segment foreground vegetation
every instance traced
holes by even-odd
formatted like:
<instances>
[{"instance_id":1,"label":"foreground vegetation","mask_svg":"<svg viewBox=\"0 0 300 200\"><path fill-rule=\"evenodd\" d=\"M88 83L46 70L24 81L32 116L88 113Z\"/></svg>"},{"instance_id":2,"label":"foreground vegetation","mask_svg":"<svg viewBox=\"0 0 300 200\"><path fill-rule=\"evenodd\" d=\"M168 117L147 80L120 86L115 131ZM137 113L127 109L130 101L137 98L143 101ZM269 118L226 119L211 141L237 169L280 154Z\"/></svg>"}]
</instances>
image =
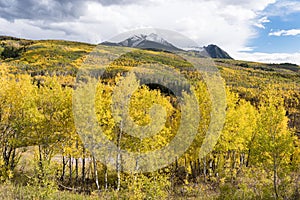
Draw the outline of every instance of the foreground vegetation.
<instances>
[{"instance_id":1,"label":"foreground vegetation","mask_svg":"<svg viewBox=\"0 0 300 200\"><path fill-rule=\"evenodd\" d=\"M211 104L206 86L198 72L190 70L192 66L183 59L171 53L150 51L135 51L125 55L113 62L101 78L97 80L97 93L95 101L97 120L107 137L119 147L134 152L145 152L160 149L172 140L180 124L181 111L178 102L179 98L163 88L157 88L150 84L144 85L133 76L124 77L123 73L137 67L139 73L154 73L141 64L161 63L174 69L189 79L198 100L202 117L198 129L198 134L188 150L167 167L150 173L121 173L121 166L127 161L121 159L118 166L110 168L105 163L101 162L84 146L75 126L72 105L72 98L76 87L75 76L79 69L86 66L82 63L94 47L93 45L62 41L31 41L12 38L1 38L0 43L1 66L0 91L0 180L0 199L155 199L295 199L299 199L300 163L299 133L300 127L299 66L288 64L275 65L229 60L214 60L226 82L227 105L225 126L214 150L203 158L199 159L199 152L210 121ZM150 113L151 106L156 103L162 105L166 110L167 119L162 129L156 135L139 140L123 131L120 127L121 121L115 118L111 109L113 102L113 92L122 79L125 88L134 83L138 89L132 95L129 105L129 114L138 125L146 125L151 122ZM115 51L114 47L108 47L106 51ZM93 59L97 59L97 53L93 52Z\"/></svg>"}]
</instances>

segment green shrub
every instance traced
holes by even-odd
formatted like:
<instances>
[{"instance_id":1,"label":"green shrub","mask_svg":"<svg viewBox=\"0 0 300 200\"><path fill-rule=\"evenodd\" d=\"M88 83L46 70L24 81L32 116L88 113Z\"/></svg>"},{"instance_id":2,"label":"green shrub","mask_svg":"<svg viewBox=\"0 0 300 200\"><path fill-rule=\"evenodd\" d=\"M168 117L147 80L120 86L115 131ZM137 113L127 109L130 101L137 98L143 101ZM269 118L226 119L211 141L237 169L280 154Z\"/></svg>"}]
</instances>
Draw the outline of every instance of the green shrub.
<instances>
[{"instance_id":1,"label":"green shrub","mask_svg":"<svg viewBox=\"0 0 300 200\"><path fill-rule=\"evenodd\" d=\"M2 49L1 57L5 59L10 58L16 58L20 56L22 51L22 48L20 48L13 46L5 46L3 50Z\"/></svg>"},{"instance_id":2,"label":"green shrub","mask_svg":"<svg viewBox=\"0 0 300 200\"><path fill-rule=\"evenodd\" d=\"M150 175L152 176L143 175L145 174L139 174L129 175L122 181L125 183L125 187L127 187L120 193L123 193L125 199L139 200L140 199L167 199L169 195L168 189L169 189L171 185L169 180L169 176L165 174L154 173Z\"/></svg>"}]
</instances>

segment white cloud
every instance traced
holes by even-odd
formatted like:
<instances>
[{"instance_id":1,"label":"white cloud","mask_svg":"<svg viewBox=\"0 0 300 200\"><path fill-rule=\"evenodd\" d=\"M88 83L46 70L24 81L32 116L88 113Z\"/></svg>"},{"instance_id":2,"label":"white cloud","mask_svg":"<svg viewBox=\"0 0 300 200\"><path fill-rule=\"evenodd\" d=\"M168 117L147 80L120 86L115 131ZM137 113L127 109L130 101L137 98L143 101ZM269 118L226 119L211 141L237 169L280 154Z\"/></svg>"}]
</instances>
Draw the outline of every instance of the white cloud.
<instances>
[{"instance_id":1,"label":"white cloud","mask_svg":"<svg viewBox=\"0 0 300 200\"><path fill-rule=\"evenodd\" d=\"M273 32L271 32L270 31L269 36L293 36L300 35L300 29L291 29L289 30L281 30Z\"/></svg>"},{"instance_id":2,"label":"white cloud","mask_svg":"<svg viewBox=\"0 0 300 200\"><path fill-rule=\"evenodd\" d=\"M278 0L273 6L268 9L267 10L265 13L266 15L271 16L285 16L290 14L295 13L300 11L300 2L297 0Z\"/></svg>"},{"instance_id":3,"label":"white cloud","mask_svg":"<svg viewBox=\"0 0 300 200\"><path fill-rule=\"evenodd\" d=\"M267 5L275 3L278 0L255 0L251 1L247 0L217 0L220 2L224 5L232 5L241 7L253 10L264 10L264 7L265 9Z\"/></svg>"},{"instance_id":4,"label":"white cloud","mask_svg":"<svg viewBox=\"0 0 300 200\"><path fill-rule=\"evenodd\" d=\"M65 33L61 31L53 30L50 29L46 30L39 27L35 25L31 25L28 21L29 20L16 20L13 22L8 21L0 18L0 27L1 27L0 31L0 35L5 35L19 37L23 38L23 37L31 39L45 39L47 38L52 39L56 39L60 38L62 39L66 37Z\"/></svg>"},{"instance_id":5,"label":"white cloud","mask_svg":"<svg viewBox=\"0 0 300 200\"><path fill-rule=\"evenodd\" d=\"M265 29L265 25L263 24L268 23L271 21L266 17L268 16L265 16L263 17L256 21L258 22L254 23L255 26L259 28Z\"/></svg>"},{"instance_id":6,"label":"white cloud","mask_svg":"<svg viewBox=\"0 0 300 200\"><path fill-rule=\"evenodd\" d=\"M40 21L35 18L26 17L27 20L21 19L11 23L9 27L3 26L3 19L0 23L1 29L3 33L15 32L19 36L34 38L46 37L47 33L58 31L59 33L47 35L50 38L62 36L66 39L78 39L82 41L92 42L107 39L116 34L133 29L149 27L158 28L163 28L177 31L195 40L201 45L211 43L215 43L230 51L241 49L245 48L249 38L254 37L256 33L252 25L266 23L265 19L259 19L257 12L261 11L269 4L275 0L248 1L244 0L236 0L232 1L226 0L190 0L186 1L176 0L172 1L168 0L163 1L159 0L149 0L133 4L134 0L129 4L114 4L106 7L97 1L86 1L85 5L76 17L58 20L46 20ZM39 33L43 32L40 37L34 31L39 28ZM19 26L27 28L24 30L20 30ZM65 34L60 33L65 31Z\"/></svg>"},{"instance_id":7,"label":"white cloud","mask_svg":"<svg viewBox=\"0 0 300 200\"><path fill-rule=\"evenodd\" d=\"M122 0L116 2L124 2L110 5L103 5L100 1L93 0L89 1L83 1L84 5L75 16L52 20L50 16L48 20L40 20L28 17L9 21L0 18L0 34L9 35L34 39L61 39L74 40L95 43L101 42L123 32L141 28L157 28L173 30L182 34L194 40L201 46L213 43L220 46L236 59L244 59L264 61L281 60L285 59L298 62L298 53L291 57L287 54L278 54L274 55L259 53L239 53L239 51L251 51L253 48L248 46L249 40L257 36L256 27L264 28L264 24L269 22L268 15L264 15L263 11L268 5L273 4L278 8L284 6L288 9L296 9L300 8L296 1L284 1L285 3L280 3L275 0L257 0L253 1L245 0L188 0L184 1L178 0L159 0L137 1L131 0L129 4ZM76 0L77 3L82 0ZM285 34L293 34L289 32Z\"/></svg>"},{"instance_id":8,"label":"white cloud","mask_svg":"<svg viewBox=\"0 0 300 200\"><path fill-rule=\"evenodd\" d=\"M233 55L232 55L235 59L240 60L254 61L268 63L284 63L289 62L287 63L292 63L300 65L300 52L294 53L264 53L257 52L253 53L236 53Z\"/></svg>"}]
</instances>

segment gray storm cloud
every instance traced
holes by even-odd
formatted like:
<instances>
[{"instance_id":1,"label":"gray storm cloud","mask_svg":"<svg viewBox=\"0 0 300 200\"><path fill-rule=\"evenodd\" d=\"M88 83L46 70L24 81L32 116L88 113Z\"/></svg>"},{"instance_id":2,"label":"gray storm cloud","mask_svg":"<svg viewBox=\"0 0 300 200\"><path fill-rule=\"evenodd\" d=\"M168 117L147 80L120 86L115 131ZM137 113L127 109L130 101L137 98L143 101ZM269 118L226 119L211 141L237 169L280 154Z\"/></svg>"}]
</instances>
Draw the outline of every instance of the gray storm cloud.
<instances>
[{"instance_id":1,"label":"gray storm cloud","mask_svg":"<svg viewBox=\"0 0 300 200\"><path fill-rule=\"evenodd\" d=\"M49 21L72 20L77 19L84 14L87 7L86 2L88 1L82 0L0 0L0 17L10 21L13 21L17 19L21 19L38 20ZM118 5L122 5L131 4L137 2L132 0L90 0L90 2L97 2L105 6Z\"/></svg>"}]
</instances>

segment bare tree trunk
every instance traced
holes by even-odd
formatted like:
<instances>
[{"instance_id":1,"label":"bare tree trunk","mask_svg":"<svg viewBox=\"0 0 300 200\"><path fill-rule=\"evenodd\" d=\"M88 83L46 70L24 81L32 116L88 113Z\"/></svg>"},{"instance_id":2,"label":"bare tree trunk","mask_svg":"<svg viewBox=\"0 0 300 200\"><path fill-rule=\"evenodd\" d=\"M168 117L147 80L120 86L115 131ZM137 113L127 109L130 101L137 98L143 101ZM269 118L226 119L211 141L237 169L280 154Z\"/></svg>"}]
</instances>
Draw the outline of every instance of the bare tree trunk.
<instances>
[{"instance_id":1,"label":"bare tree trunk","mask_svg":"<svg viewBox=\"0 0 300 200\"><path fill-rule=\"evenodd\" d=\"M175 181L178 180L174 178L177 177L178 177L179 173L178 175L178 159L176 155L175 160L175 167L173 164L173 169L171 177L171 191L175 191Z\"/></svg>"},{"instance_id":2,"label":"bare tree trunk","mask_svg":"<svg viewBox=\"0 0 300 200\"><path fill-rule=\"evenodd\" d=\"M120 130L118 135L117 144L118 151L117 158L116 168L117 172L117 191L121 190L120 189L121 179L121 143L122 131L122 127L123 125L121 120L120 126Z\"/></svg>"},{"instance_id":3,"label":"bare tree trunk","mask_svg":"<svg viewBox=\"0 0 300 200\"><path fill-rule=\"evenodd\" d=\"M72 158L70 154L69 159L69 182L71 185L72 181Z\"/></svg>"},{"instance_id":4,"label":"bare tree trunk","mask_svg":"<svg viewBox=\"0 0 300 200\"><path fill-rule=\"evenodd\" d=\"M108 176L107 167L105 164L104 169L104 178L105 186L105 190L109 189L108 188Z\"/></svg>"},{"instance_id":5,"label":"bare tree trunk","mask_svg":"<svg viewBox=\"0 0 300 200\"><path fill-rule=\"evenodd\" d=\"M241 153L240 158L240 168L244 165L244 161L245 153Z\"/></svg>"},{"instance_id":6,"label":"bare tree trunk","mask_svg":"<svg viewBox=\"0 0 300 200\"><path fill-rule=\"evenodd\" d=\"M67 162L65 159L65 156L63 156L62 159L62 174L60 179L62 180L60 181L64 181L65 174L65 170Z\"/></svg>"},{"instance_id":7,"label":"bare tree trunk","mask_svg":"<svg viewBox=\"0 0 300 200\"><path fill-rule=\"evenodd\" d=\"M233 151L233 162L232 167L233 169L236 168L236 151Z\"/></svg>"},{"instance_id":8,"label":"bare tree trunk","mask_svg":"<svg viewBox=\"0 0 300 200\"><path fill-rule=\"evenodd\" d=\"M220 159L220 155L221 157L220 153L216 153L216 158L215 169L215 173L214 171L215 177L217 177L218 179L219 175L219 171Z\"/></svg>"},{"instance_id":9,"label":"bare tree trunk","mask_svg":"<svg viewBox=\"0 0 300 200\"><path fill-rule=\"evenodd\" d=\"M78 168L78 158L76 158L75 161L75 179L76 185L78 182L79 173ZM78 150L78 142L76 139L76 147Z\"/></svg>"},{"instance_id":10,"label":"bare tree trunk","mask_svg":"<svg viewBox=\"0 0 300 200\"><path fill-rule=\"evenodd\" d=\"M234 174L233 173L235 169L236 165L236 153L237 152L233 151L232 159L231 174L231 183L233 183L234 178Z\"/></svg>"},{"instance_id":11,"label":"bare tree trunk","mask_svg":"<svg viewBox=\"0 0 300 200\"><path fill-rule=\"evenodd\" d=\"M246 167L249 167L250 163L250 157L251 151L249 147L248 154L246 163Z\"/></svg>"},{"instance_id":12,"label":"bare tree trunk","mask_svg":"<svg viewBox=\"0 0 300 200\"><path fill-rule=\"evenodd\" d=\"M42 148L39 144L38 148L39 152L39 166L40 172L41 174L39 175L43 176L38 178L42 178L44 175L43 163L42 152Z\"/></svg>"},{"instance_id":13,"label":"bare tree trunk","mask_svg":"<svg viewBox=\"0 0 300 200\"><path fill-rule=\"evenodd\" d=\"M190 162L191 173L193 180L195 177L195 170L193 164L193 163L191 160Z\"/></svg>"},{"instance_id":14,"label":"bare tree trunk","mask_svg":"<svg viewBox=\"0 0 300 200\"><path fill-rule=\"evenodd\" d=\"M92 156L93 162L93 167L94 171L95 181L98 191L100 192L100 188L98 179L97 164L94 156Z\"/></svg>"},{"instance_id":15,"label":"bare tree trunk","mask_svg":"<svg viewBox=\"0 0 300 200\"><path fill-rule=\"evenodd\" d=\"M200 167L200 161L198 157L197 162L197 175L200 175L201 173L201 168L200 170L201 165Z\"/></svg>"},{"instance_id":16,"label":"bare tree trunk","mask_svg":"<svg viewBox=\"0 0 300 200\"><path fill-rule=\"evenodd\" d=\"M15 164L16 157L15 159L16 155L16 148L13 148L11 159L10 168L12 171L15 167L16 163Z\"/></svg>"},{"instance_id":17,"label":"bare tree trunk","mask_svg":"<svg viewBox=\"0 0 300 200\"><path fill-rule=\"evenodd\" d=\"M84 187L85 183L85 175L86 177L85 172L85 149L83 146L83 150L82 165L82 184Z\"/></svg>"},{"instance_id":18,"label":"bare tree trunk","mask_svg":"<svg viewBox=\"0 0 300 200\"><path fill-rule=\"evenodd\" d=\"M204 180L205 184L206 182L206 172L207 174L206 170L207 172L206 163L206 156L204 156L203 161L203 168Z\"/></svg>"},{"instance_id":19,"label":"bare tree trunk","mask_svg":"<svg viewBox=\"0 0 300 200\"><path fill-rule=\"evenodd\" d=\"M10 145L9 146L8 139L9 138L4 138L6 137L8 137L7 134L12 135L15 139L17 135L15 132L10 129L12 128L6 127L3 133L5 136L2 135L3 138L4 136L3 145L4 143L4 147L2 150L3 159L6 169L9 170L7 169L13 170L18 162L18 161L16 158L16 148Z\"/></svg>"},{"instance_id":20,"label":"bare tree trunk","mask_svg":"<svg viewBox=\"0 0 300 200\"><path fill-rule=\"evenodd\" d=\"M211 159L209 161L209 177L210 179L213 175L213 165L214 161L215 160Z\"/></svg>"},{"instance_id":21,"label":"bare tree trunk","mask_svg":"<svg viewBox=\"0 0 300 200\"><path fill-rule=\"evenodd\" d=\"M278 194L277 177L277 163L276 156L273 161L273 183L274 187L275 199L278 199L279 195Z\"/></svg>"},{"instance_id":22,"label":"bare tree trunk","mask_svg":"<svg viewBox=\"0 0 300 200\"><path fill-rule=\"evenodd\" d=\"M78 180L78 175L79 177L78 173L79 175L78 168L78 158L76 158L75 161L75 180L77 184Z\"/></svg>"}]
</instances>

